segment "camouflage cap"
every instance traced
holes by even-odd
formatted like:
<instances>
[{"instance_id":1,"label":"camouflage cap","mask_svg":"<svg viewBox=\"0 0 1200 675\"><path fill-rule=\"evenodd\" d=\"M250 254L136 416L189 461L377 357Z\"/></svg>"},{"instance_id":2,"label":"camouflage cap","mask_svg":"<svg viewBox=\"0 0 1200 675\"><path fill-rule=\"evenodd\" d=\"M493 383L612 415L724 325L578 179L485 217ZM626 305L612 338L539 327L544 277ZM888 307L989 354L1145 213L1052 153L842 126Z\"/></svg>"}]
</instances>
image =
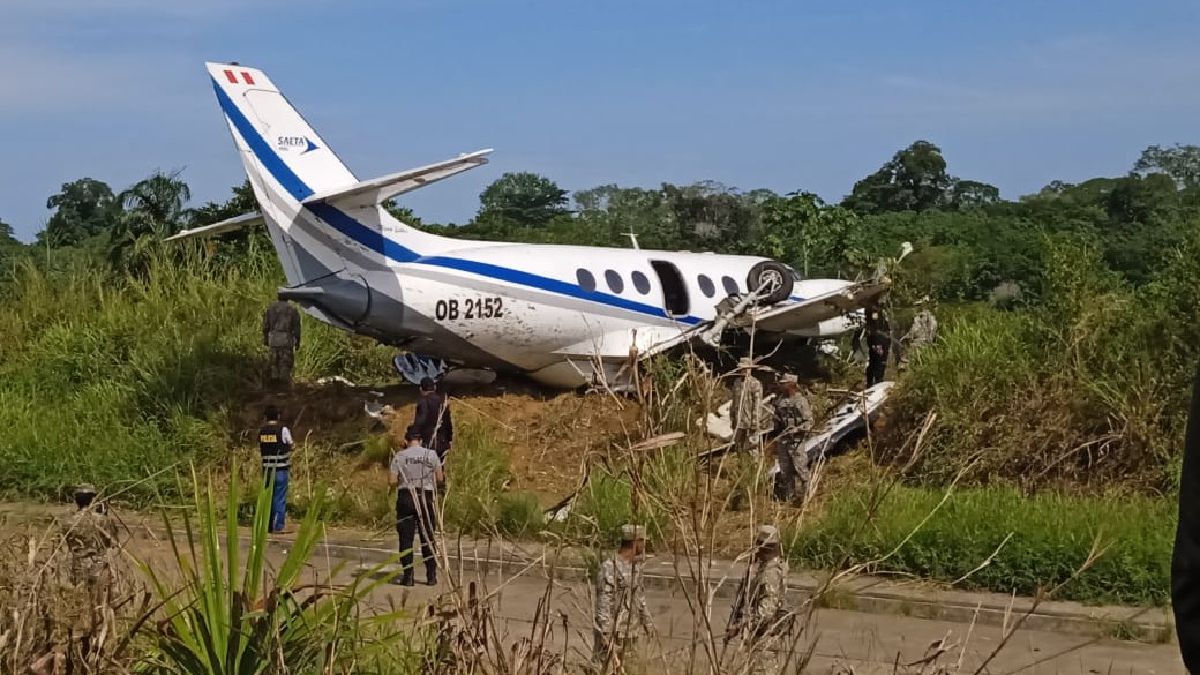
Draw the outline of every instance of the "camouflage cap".
<instances>
[{"instance_id":1,"label":"camouflage cap","mask_svg":"<svg viewBox=\"0 0 1200 675\"><path fill-rule=\"evenodd\" d=\"M629 541L644 540L646 537L646 527L632 524L622 525L621 532L622 541Z\"/></svg>"},{"instance_id":2,"label":"camouflage cap","mask_svg":"<svg viewBox=\"0 0 1200 675\"><path fill-rule=\"evenodd\" d=\"M754 367L753 359L749 358L742 358L738 360L737 369L749 369Z\"/></svg>"},{"instance_id":3,"label":"camouflage cap","mask_svg":"<svg viewBox=\"0 0 1200 675\"><path fill-rule=\"evenodd\" d=\"M780 384L798 384L799 381L797 376L794 374L788 373L782 375L779 380Z\"/></svg>"},{"instance_id":4,"label":"camouflage cap","mask_svg":"<svg viewBox=\"0 0 1200 675\"><path fill-rule=\"evenodd\" d=\"M97 495L97 490L91 483L84 483L76 486L73 492L74 495Z\"/></svg>"},{"instance_id":5,"label":"camouflage cap","mask_svg":"<svg viewBox=\"0 0 1200 675\"><path fill-rule=\"evenodd\" d=\"M770 544L778 544L780 540L779 536L779 532L776 527L769 525L764 525L759 527L756 536L756 542L761 545Z\"/></svg>"}]
</instances>

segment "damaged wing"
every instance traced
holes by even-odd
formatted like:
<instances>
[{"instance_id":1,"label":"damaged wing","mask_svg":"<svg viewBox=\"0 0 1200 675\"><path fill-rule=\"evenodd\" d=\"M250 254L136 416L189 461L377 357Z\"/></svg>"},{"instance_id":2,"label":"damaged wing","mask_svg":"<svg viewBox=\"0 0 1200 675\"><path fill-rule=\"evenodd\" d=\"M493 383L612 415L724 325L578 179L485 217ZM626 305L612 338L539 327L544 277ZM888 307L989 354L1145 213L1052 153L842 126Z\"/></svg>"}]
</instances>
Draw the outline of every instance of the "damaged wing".
<instances>
[{"instance_id":1,"label":"damaged wing","mask_svg":"<svg viewBox=\"0 0 1200 675\"><path fill-rule=\"evenodd\" d=\"M753 310L752 319L757 330L781 333L809 328L819 323L861 308L868 304L888 290L889 284L883 280L871 280L851 284L845 287L803 300L765 307Z\"/></svg>"}]
</instances>

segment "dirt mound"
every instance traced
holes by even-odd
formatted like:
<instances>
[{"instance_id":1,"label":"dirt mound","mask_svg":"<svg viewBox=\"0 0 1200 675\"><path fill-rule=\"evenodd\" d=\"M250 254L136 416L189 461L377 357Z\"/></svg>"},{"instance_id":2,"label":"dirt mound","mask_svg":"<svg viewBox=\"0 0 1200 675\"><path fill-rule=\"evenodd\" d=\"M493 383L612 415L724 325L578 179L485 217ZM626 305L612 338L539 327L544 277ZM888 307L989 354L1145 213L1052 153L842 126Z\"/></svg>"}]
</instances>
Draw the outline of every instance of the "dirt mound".
<instances>
[{"instance_id":1,"label":"dirt mound","mask_svg":"<svg viewBox=\"0 0 1200 675\"><path fill-rule=\"evenodd\" d=\"M640 411L637 403L608 396L567 393L547 394L527 384L510 382L484 387L450 391L451 405L458 434L462 435L464 427L474 425L486 429L485 438L500 445L509 455L514 482L510 487L535 493L545 507L553 504L566 494L577 488L585 472L588 457L605 452L614 444L635 441L637 421ZM388 421L392 433L399 438L412 419L415 411L415 398L392 403L396 411Z\"/></svg>"}]
</instances>

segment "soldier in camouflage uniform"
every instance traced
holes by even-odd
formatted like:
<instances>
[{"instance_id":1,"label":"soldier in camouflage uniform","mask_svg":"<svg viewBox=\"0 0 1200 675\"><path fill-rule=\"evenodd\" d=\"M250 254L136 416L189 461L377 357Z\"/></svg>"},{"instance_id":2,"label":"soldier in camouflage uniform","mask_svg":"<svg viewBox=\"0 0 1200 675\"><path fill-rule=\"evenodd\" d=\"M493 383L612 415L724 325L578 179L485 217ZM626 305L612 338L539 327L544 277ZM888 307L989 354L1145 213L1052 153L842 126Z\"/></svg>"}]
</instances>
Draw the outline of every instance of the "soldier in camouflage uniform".
<instances>
[{"instance_id":1,"label":"soldier in camouflage uniform","mask_svg":"<svg viewBox=\"0 0 1200 675\"><path fill-rule=\"evenodd\" d=\"M270 349L269 378L274 383L290 384L294 359L294 351L300 347L300 318L298 310L287 301L278 300L269 306L264 315L262 330L264 345Z\"/></svg>"},{"instance_id":2,"label":"soldier in camouflage uniform","mask_svg":"<svg viewBox=\"0 0 1200 675\"><path fill-rule=\"evenodd\" d=\"M740 637L744 651L750 659L750 674L755 675L772 675L778 671L780 658L779 649L786 647L782 638L787 634L789 614L785 608L788 567L781 555L779 533L776 527L765 525L760 527L756 536L754 560L739 588L729 620L726 638Z\"/></svg>"},{"instance_id":3,"label":"soldier in camouflage uniform","mask_svg":"<svg viewBox=\"0 0 1200 675\"><path fill-rule=\"evenodd\" d=\"M761 433L760 413L763 405L763 388L761 383L753 374L753 361L748 358L741 358L738 363L737 376L732 389L732 401L730 411L731 425L734 431L733 446L735 450L757 454L759 437Z\"/></svg>"},{"instance_id":4,"label":"soldier in camouflage uniform","mask_svg":"<svg viewBox=\"0 0 1200 675\"><path fill-rule=\"evenodd\" d=\"M77 487L73 494L78 510L67 524L63 535L70 558L70 581L77 591L76 596L80 605L76 629L87 637L100 622L100 617L108 603L108 595L113 581L109 552L116 544L116 527L101 505L92 504L97 492L93 486L85 484ZM87 647L86 643L83 648L86 653Z\"/></svg>"},{"instance_id":5,"label":"soldier in camouflage uniform","mask_svg":"<svg viewBox=\"0 0 1200 675\"><path fill-rule=\"evenodd\" d=\"M909 330L901 340L902 350L900 355L899 364L901 370L906 369L912 354L935 341L937 336L938 326L936 318L928 305L930 301L927 296L916 303L923 306L914 318L913 322Z\"/></svg>"},{"instance_id":6,"label":"soldier in camouflage uniform","mask_svg":"<svg viewBox=\"0 0 1200 675\"><path fill-rule=\"evenodd\" d=\"M785 373L780 380L781 394L774 404L777 460L780 472L777 497L782 501L790 501L797 498L802 500L806 497L811 476L811 462L808 453L803 450L804 443L813 426L813 414L808 398L800 391L797 375Z\"/></svg>"},{"instance_id":7,"label":"soldier in camouflage uniform","mask_svg":"<svg viewBox=\"0 0 1200 675\"><path fill-rule=\"evenodd\" d=\"M596 576L594 629L595 635L594 657L598 666L602 668L615 656L619 658L636 646L637 638L634 622L640 624L641 631L648 635L654 635L654 626L646 603L641 568L645 547L645 527L625 524L622 528L622 541L618 552L601 564Z\"/></svg>"}]
</instances>

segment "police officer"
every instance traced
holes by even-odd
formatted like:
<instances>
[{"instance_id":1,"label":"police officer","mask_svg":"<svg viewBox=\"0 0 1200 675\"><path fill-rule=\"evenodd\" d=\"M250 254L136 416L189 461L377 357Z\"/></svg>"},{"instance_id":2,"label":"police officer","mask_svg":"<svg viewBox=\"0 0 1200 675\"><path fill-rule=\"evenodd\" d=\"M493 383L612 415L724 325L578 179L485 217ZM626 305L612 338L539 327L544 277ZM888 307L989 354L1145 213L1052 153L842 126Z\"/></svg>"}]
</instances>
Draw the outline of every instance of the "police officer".
<instances>
[{"instance_id":1,"label":"police officer","mask_svg":"<svg viewBox=\"0 0 1200 675\"><path fill-rule=\"evenodd\" d=\"M615 655L619 658L627 650L636 646L637 636L633 624L635 611L637 621L645 634L654 635L654 627L645 598L641 567L645 552L645 527L628 524L621 528L621 544L616 554L603 562L598 569L595 584L594 656L598 665L603 666Z\"/></svg>"},{"instance_id":2,"label":"police officer","mask_svg":"<svg viewBox=\"0 0 1200 675\"><path fill-rule=\"evenodd\" d=\"M754 452L758 449L754 446L760 432L760 417L763 400L763 388L761 383L753 374L754 363L750 358L743 358L738 361L737 374L732 391L731 420L734 433L733 442L733 449Z\"/></svg>"},{"instance_id":3,"label":"police officer","mask_svg":"<svg viewBox=\"0 0 1200 675\"><path fill-rule=\"evenodd\" d=\"M924 347L936 341L938 326L937 320L929 306L930 300L928 295L916 303L922 307L914 318L909 330L901 340L903 348L900 354L899 363L901 370L906 369L912 354Z\"/></svg>"},{"instance_id":4,"label":"police officer","mask_svg":"<svg viewBox=\"0 0 1200 675\"><path fill-rule=\"evenodd\" d=\"M109 601L108 595L113 581L109 552L117 544L115 524L108 515L103 504L95 504L96 490L91 484L83 484L76 488L73 495L77 510L67 525L64 536L71 563L70 578L77 592L79 603L76 626L83 638L82 652L86 654L89 650L90 637L99 622L99 618Z\"/></svg>"},{"instance_id":5,"label":"police officer","mask_svg":"<svg viewBox=\"0 0 1200 675\"><path fill-rule=\"evenodd\" d=\"M410 426L405 435L407 447L395 454L390 462L389 485L397 490L396 509L397 529L402 570L401 585L413 587L413 546L415 536L419 534L421 541L421 551L426 570L426 583L431 586L437 583L434 535L437 529L438 523L435 507L435 491L444 478L441 462L436 452L423 446L421 432L414 426Z\"/></svg>"},{"instance_id":6,"label":"police officer","mask_svg":"<svg viewBox=\"0 0 1200 675\"><path fill-rule=\"evenodd\" d=\"M453 423L448 398L431 377L424 377L419 384L420 392L415 411L412 425L421 435L422 444L436 452L440 461L444 461L445 454L450 450L453 442Z\"/></svg>"},{"instance_id":7,"label":"police officer","mask_svg":"<svg viewBox=\"0 0 1200 675\"><path fill-rule=\"evenodd\" d=\"M299 349L301 333L299 312L293 305L283 300L277 300L268 307L264 315L262 328L263 344L270 349L269 378L274 383L291 384L294 359L294 350Z\"/></svg>"},{"instance_id":8,"label":"police officer","mask_svg":"<svg viewBox=\"0 0 1200 675\"><path fill-rule=\"evenodd\" d=\"M756 535L753 561L739 587L727 627L726 638L740 637L750 660L750 673L766 675L776 672L778 668L778 651L782 646L782 638L788 631L787 620L789 615L784 606L787 587L788 566L781 556L779 532L775 526L765 525L760 527Z\"/></svg>"},{"instance_id":9,"label":"police officer","mask_svg":"<svg viewBox=\"0 0 1200 675\"><path fill-rule=\"evenodd\" d=\"M866 386L870 387L883 381L885 374L887 361L891 345L891 337L890 326L884 312L877 306L873 306L868 309L866 321L866 341L868 353L868 366L866 372Z\"/></svg>"},{"instance_id":10,"label":"police officer","mask_svg":"<svg viewBox=\"0 0 1200 675\"><path fill-rule=\"evenodd\" d=\"M798 378L793 374L784 374L779 381L781 393L774 406L777 462L780 470L777 497L782 501L790 501L795 498L804 499L807 493L811 476L809 455L804 450L804 443L813 426L813 413L807 397L800 392Z\"/></svg>"},{"instance_id":11,"label":"police officer","mask_svg":"<svg viewBox=\"0 0 1200 675\"><path fill-rule=\"evenodd\" d=\"M288 427L281 423L279 410L274 406L268 406L264 411L265 423L259 430L259 446L265 483L272 491L272 495L268 528L271 533L283 532L285 522L288 484L289 486L290 461L293 445L292 435Z\"/></svg>"}]
</instances>

